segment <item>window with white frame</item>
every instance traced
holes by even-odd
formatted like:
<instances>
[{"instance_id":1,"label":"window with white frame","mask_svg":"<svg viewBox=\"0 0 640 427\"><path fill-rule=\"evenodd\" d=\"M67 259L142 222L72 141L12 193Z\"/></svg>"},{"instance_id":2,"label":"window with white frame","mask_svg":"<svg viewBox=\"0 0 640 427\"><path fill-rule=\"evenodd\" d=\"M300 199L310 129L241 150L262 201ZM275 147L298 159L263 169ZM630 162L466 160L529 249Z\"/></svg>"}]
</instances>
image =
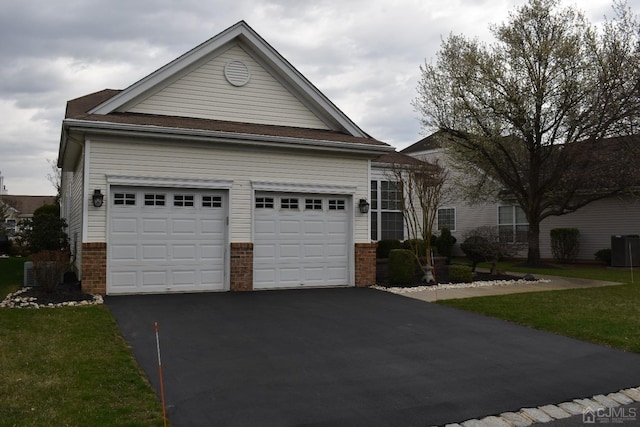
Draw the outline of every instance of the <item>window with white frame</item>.
<instances>
[{"instance_id":1,"label":"window with white frame","mask_svg":"<svg viewBox=\"0 0 640 427\"><path fill-rule=\"evenodd\" d=\"M400 184L392 181L381 181L373 180L371 183L370 207L371 223L371 239L375 241L389 239L404 240L404 218L401 210L402 202L402 193Z\"/></svg>"},{"instance_id":2,"label":"window with white frame","mask_svg":"<svg viewBox=\"0 0 640 427\"><path fill-rule=\"evenodd\" d=\"M449 231L456 231L456 212L455 208L439 208L437 214L437 220L438 230L445 228L449 229Z\"/></svg>"},{"instance_id":3,"label":"window with white frame","mask_svg":"<svg viewBox=\"0 0 640 427\"><path fill-rule=\"evenodd\" d=\"M524 212L521 207L514 205L508 206L498 206L498 229L500 238L508 242L526 242L529 225Z\"/></svg>"}]
</instances>

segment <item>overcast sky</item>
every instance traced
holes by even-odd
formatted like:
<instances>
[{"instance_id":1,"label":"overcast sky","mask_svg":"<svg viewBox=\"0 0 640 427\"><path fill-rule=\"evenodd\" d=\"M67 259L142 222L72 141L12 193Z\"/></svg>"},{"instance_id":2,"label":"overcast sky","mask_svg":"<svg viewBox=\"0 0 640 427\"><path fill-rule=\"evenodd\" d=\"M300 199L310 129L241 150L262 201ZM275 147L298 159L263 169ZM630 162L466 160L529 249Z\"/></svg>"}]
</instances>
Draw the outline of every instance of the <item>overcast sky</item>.
<instances>
[{"instance_id":1,"label":"overcast sky","mask_svg":"<svg viewBox=\"0 0 640 427\"><path fill-rule=\"evenodd\" d=\"M418 116L410 104L416 93L420 65L435 58L443 37L453 33L490 41L489 25L504 22L509 12L526 0L206 0L111 0L107 2L90 0L9 0L3 2L0 17L0 169L9 194L55 194L54 188L45 177L52 171L47 161L56 159L66 101L106 88L123 89L240 20L244 20L364 130L374 137L401 149L423 137ZM600 22L604 15L612 17L611 0L589 0L578 5L592 22ZM640 0L629 0L628 4L636 13L640 7Z\"/></svg>"}]
</instances>

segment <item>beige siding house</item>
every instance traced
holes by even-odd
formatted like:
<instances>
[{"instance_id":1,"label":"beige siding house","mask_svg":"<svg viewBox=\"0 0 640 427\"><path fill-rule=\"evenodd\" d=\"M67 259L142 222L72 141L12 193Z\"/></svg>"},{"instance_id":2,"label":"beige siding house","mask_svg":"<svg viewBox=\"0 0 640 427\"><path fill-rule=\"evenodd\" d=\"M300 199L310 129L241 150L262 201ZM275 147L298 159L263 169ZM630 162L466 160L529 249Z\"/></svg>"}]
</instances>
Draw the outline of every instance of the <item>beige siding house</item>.
<instances>
[{"instance_id":1,"label":"beige siding house","mask_svg":"<svg viewBox=\"0 0 640 427\"><path fill-rule=\"evenodd\" d=\"M611 247L611 235L640 235L640 199L629 197L616 196L594 202L571 214L548 217L541 223L540 236L540 250L542 259L552 259L550 236L550 230L556 228L577 228L580 232L580 251L577 258L582 261L593 261L595 252ZM442 208L440 218L446 218L448 223L440 222L438 228L448 226L457 240L456 255L463 255L459 245L468 231L481 226L500 226L501 232L509 231L514 241L526 242L526 233L528 226L524 213L518 206L499 201L474 204L465 203L461 198L454 197L448 206ZM436 160L447 162L439 142L440 134L437 132L404 149L402 153L428 161Z\"/></svg>"},{"instance_id":2,"label":"beige siding house","mask_svg":"<svg viewBox=\"0 0 640 427\"><path fill-rule=\"evenodd\" d=\"M183 292L329 286L365 286L375 281L375 245L371 243L369 215L360 211L360 202L369 200L371 160L394 149L366 134L244 22L240 22L124 90L104 90L68 102L60 143L59 164L63 171L62 204L76 256L75 266L85 291L110 294Z\"/></svg>"}]
</instances>

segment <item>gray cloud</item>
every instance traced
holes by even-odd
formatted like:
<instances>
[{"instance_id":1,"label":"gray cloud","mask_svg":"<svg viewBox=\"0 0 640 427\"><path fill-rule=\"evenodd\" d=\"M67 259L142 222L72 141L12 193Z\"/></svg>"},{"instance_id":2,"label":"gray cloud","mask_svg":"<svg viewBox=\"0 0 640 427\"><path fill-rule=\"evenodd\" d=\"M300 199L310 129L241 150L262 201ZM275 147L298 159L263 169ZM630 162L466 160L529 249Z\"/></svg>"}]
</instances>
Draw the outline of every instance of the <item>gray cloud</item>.
<instances>
[{"instance_id":1,"label":"gray cloud","mask_svg":"<svg viewBox=\"0 0 640 427\"><path fill-rule=\"evenodd\" d=\"M169 0L113 0L106 2L91 0L10 0L3 4L0 20L0 114L3 131L0 136L0 168L11 193L46 194L54 191L44 177L49 172L46 159L57 155L61 121L67 100L106 88L124 88L240 20L245 20L340 108L368 133L401 148L422 137L417 115L410 104L414 97L421 64L435 57L442 38L451 33L461 33L471 37L487 38L489 24L504 21L508 11L526 0L450 0L445 3L433 0L316 0L312 2L293 0L237 0L233 1ZM585 5L589 19L597 20L610 11L610 0L594 0ZM631 0L629 5L638 10L640 0Z\"/></svg>"}]
</instances>

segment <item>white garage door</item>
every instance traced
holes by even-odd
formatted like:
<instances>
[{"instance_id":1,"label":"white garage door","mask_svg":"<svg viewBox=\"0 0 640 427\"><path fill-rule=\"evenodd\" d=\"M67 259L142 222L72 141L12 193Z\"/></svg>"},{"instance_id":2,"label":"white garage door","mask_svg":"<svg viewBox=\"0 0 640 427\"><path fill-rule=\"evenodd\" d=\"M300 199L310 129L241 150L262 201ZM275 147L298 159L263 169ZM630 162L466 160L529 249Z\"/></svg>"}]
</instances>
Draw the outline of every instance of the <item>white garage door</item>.
<instances>
[{"instance_id":1,"label":"white garage door","mask_svg":"<svg viewBox=\"0 0 640 427\"><path fill-rule=\"evenodd\" d=\"M218 191L180 189L112 187L109 202L109 225L107 294L130 293L154 293L223 290L225 281L226 203L226 193Z\"/></svg>"},{"instance_id":2,"label":"white garage door","mask_svg":"<svg viewBox=\"0 0 640 427\"><path fill-rule=\"evenodd\" d=\"M347 196L308 195L296 194L278 194L266 193L256 193L255 204L254 251L254 289L312 286L341 286L349 284L350 211Z\"/></svg>"}]
</instances>

